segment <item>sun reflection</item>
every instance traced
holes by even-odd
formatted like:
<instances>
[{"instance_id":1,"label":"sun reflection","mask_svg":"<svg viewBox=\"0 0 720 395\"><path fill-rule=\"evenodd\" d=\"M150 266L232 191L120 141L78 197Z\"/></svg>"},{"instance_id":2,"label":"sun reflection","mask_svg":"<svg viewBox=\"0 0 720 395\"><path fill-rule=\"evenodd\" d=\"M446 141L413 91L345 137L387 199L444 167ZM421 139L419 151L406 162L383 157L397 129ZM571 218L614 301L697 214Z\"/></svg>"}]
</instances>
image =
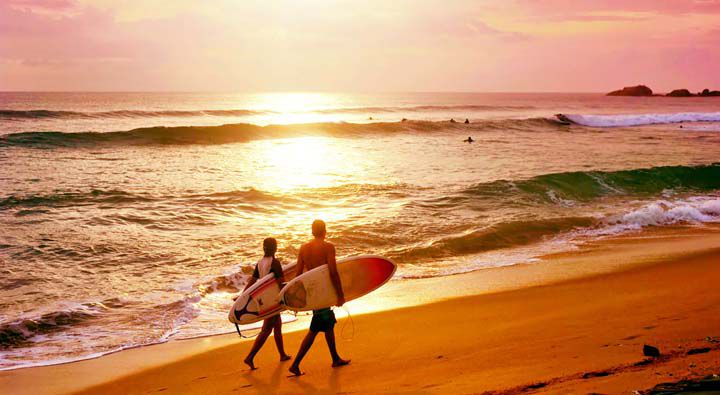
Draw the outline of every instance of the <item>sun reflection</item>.
<instances>
[{"instance_id":1,"label":"sun reflection","mask_svg":"<svg viewBox=\"0 0 720 395\"><path fill-rule=\"evenodd\" d=\"M335 187L339 187L356 177L360 170L363 159L344 150L343 140L324 137L303 137L289 139L257 141L253 143L259 167L255 175L259 177L259 185L263 191L298 197L310 203L294 210L290 205L283 214L273 219L273 225L288 229L297 229L302 234L306 233L308 224L318 217L330 222L340 222L357 213L357 207L344 205L345 196L339 196Z\"/></svg>"},{"instance_id":2,"label":"sun reflection","mask_svg":"<svg viewBox=\"0 0 720 395\"><path fill-rule=\"evenodd\" d=\"M338 115L331 116L317 111L337 107L341 98L334 94L294 92L295 93L265 93L256 95L253 99L254 103L251 107L258 110L265 110L272 111L271 119L270 123L277 124L313 123L323 121L328 122L334 122L342 120Z\"/></svg>"},{"instance_id":3,"label":"sun reflection","mask_svg":"<svg viewBox=\"0 0 720 395\"><path fill-rule=\"evenodd\" d=\"M269 183L273 190L287 190L301 188L317 188L335 185L338 168L346 167L345 164L339 163L337 153L333 153L326 138L316 137L305 137L283 140L265 141L260 143L260 151L265 164L263 171L265 182Z\"/></svg>"}]
</instances>

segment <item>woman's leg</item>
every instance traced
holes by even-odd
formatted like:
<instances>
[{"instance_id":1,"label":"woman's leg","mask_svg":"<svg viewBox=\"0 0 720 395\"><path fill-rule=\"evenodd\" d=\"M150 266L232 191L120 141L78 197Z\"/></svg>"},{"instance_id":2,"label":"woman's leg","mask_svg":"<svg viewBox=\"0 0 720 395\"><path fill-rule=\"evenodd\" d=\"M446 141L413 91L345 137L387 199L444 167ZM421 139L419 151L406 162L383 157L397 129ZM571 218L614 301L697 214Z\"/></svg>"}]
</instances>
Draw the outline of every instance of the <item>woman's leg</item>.
<instances>
[{"instance_id":1,"label":"woman's leg","mask_svg":"<svg viewBox=\"0 0 720 395\"><path fill-rule=\"evenodd\" d=\"M263 325L261 331L258 335L248 355L244 361L252 370L257 369L254 365L254 358L264 344L267 339L271 333L273 329L272 323L273 325L272 319L267 319L263 321Z\"/></svg>"},{"instance_id":2,"label":"woman's leg","mask_svg":"<svg viewBox=\"0 0 720 395\"><path fill-rule=\"evenodd\" d=\"M273 334L277 349L280 355L280 360L283 361L289 360L292 357L285 353L283 340L282 333L282 319L280 315L276 315L278 316L273 317L274 321L273 326Z\"/></svg>"}]
</instances>

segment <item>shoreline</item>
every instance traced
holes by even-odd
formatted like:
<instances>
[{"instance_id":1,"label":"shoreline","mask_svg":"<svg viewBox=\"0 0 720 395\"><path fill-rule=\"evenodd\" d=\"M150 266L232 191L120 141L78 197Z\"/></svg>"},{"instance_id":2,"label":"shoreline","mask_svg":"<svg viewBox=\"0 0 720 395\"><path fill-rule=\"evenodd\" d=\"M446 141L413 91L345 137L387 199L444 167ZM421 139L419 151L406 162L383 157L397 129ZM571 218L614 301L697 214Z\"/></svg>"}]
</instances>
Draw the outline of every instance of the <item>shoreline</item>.
<instances>
[{"instance_id":1,"label":"shoreline","mask_svg":"<svg viewBox=\"0 0 720 395\"><path fill-rule=\"evenodd\" d=\"M446 306L463 305L470 309L480 300L510 306L520 294L546 293L555 294L561 289L595 282L603 278L615 278L622 282L623 278L679 268L681 262L720 257L720 227L707 225L702 227L663 228L589 242L577 250L544 256L541 262L486 269L450 276L392 282L367 297L348 303L353 319L354 342L344 339L340 331L348 324L343 311L338 315L339 323L337 328L340 351L351 357L373 350L365 342L381 343L382 336L372 329L380 322L392 321L398 330L404 327L395 316L409 318L443 315ZM234 333L179 340L122 350L91 359L52 365L0 371L0 392L17 393L95 393L132 388L132 392L147 392L146 384L176 376L176 370L185 366L206 367L197 362L211 358L206 364L230 370L234 374L248 376L238 362L251 343L239 340ZM326 381L329 373L316 357L324 354L324 345L317 344L302 367L310 373L297 381ZM288 351L293 353L309 321L305 316L284 327ZM332 370L332 375L345 376L342 386L359 384L348 376L356 365L363 370L372 368L373 360L366 355L358 358L349 368ZM288 368L269 358L274 354L274 345L270 341L258 356L258 365L273 368ZM407 335L420 344L427 340L422 336L418 337L413 323ZM278 382L280 392L297 387L294 383L284 383L284 378ZM518 381L509 377L504 386L487 389L514 388ZM232 363L210 357L217 354L234 356ZM428 392L451 390L444 385L425 389L415 389ZM455 349L451 339L438 339L437 344ZM577 311L577 305L569 300L568 310ZM559 345L546 343L526 345L535 347ZM212 385L220 393L231 389ZM483 333L487 329L473 327L472 331ZM425 347L415 347L414 353L422 353ZM700 262L687 267L692 268L708 264ZM568 379L551 385L567 385ZM471 387L452 387L463 392ZM461 330L450 325L443 330ZM494 312L501 315L503 308L497 307ZM264 390L272 390L274 386L264 386ZM400 353L392 358L406 358ZM417 384L423 384L421 375ZM523 321L517 318L508 322Z\"/></svg>"}]
</instances>

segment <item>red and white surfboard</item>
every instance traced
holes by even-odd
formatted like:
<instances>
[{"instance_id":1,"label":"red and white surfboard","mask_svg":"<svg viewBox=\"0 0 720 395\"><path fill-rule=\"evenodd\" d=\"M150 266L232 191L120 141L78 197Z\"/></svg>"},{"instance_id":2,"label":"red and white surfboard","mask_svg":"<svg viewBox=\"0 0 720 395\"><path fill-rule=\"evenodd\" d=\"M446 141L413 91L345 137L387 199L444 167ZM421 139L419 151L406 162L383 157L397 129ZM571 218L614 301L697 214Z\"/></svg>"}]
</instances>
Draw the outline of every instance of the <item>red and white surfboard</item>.
<instances>
[{"instance_id":1,"label":"red and white surfboard","mask_svg":"<svg viewBox=\"0 0 720 395\"><path fill-rule=\"evenodd\" d=\"M386 283L394 275L396 268L395 263L383 257L370 255L365 255L338 260L337 268L346 301L353 300L369 293ZM279 299L289 310L300 311L313 310L330 307L337 304L337 295L331 282L327 264L302 274L291 281L280 291Z\"/></svg>"},{"instance_id":2,"label":"red and white surfboard","mask_svg":"<svg viewBox=\"0 0 720 395\"><path fill-rule=\"evenodd\" d=\"M286 308L280 304L279 296L280 285L272 272L260 279L254 284L240 295L235 301L229 313L228 319L233 323L244 325L260 321L280 313ZM286 281L295 277L296 267L295 263L283 267L283 273Z\"/></svg>"}]
</instances>

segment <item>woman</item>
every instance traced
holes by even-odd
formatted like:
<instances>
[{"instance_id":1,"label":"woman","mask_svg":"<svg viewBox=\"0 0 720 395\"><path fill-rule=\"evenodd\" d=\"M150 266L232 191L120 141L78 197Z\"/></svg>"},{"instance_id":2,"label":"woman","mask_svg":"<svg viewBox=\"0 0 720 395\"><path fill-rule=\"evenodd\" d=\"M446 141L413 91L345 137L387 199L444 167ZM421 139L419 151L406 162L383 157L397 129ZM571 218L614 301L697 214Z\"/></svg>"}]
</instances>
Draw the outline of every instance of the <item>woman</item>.
<instances>
[{"instance_id":1,"label":"woman","mask_svg":"<svg viewBox=\"0 0 720 395\"><path fill-rule=\"evenodd\" d=\"M254 365L254 358L269 336L274 330L274 337L281 361L288 361L292 356L285 354L281 329L282 325L282 321L279 314L264 320L262 328L253 345L248 355L244 361L253 371L257 368ZM263 242L264 257L258 261L255 268L252 276L245 288L243 292L255 283L258 279L263 277L272 272L280 284L284 283L283 271L280 261L274 257L277 249L277 241L273 238L266 238Z\"/></svg>"}]
</instances>

